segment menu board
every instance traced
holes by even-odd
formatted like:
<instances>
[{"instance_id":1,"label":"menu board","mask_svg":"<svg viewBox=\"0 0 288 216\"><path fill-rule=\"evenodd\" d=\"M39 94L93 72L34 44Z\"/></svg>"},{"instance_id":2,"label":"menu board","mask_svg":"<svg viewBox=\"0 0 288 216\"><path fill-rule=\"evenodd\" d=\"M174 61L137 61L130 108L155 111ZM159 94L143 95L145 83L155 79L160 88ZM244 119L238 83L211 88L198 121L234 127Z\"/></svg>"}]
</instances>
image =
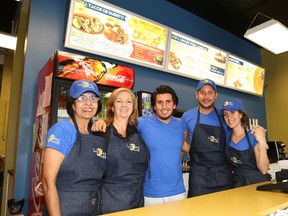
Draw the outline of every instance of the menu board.
<instances>
[{"instance_id":1,"label":"menu board","mask_svg":"<svg viewBox=\"0 0 288 216\"><path fill-rule=\"evenodd\" d=\"M226 75L226 86L227 86L236 90L238 90L253 94L262 96L263 95L263 91L264 81L265 72L264 68L260 67L259 66L242 59L233 55L229 55L229 59L228 64Z\"/></svg>"},{"instance_id":2,"label":"menu board","mask_svg":"<svg viewBox=\"0 0 288 216\"><path fill-rule=\"evenodd\" d=\"M226 64L227 55L228 53L205 43L199 41L193 38L172 30L170 39L169 44L169 52L167 70L172 72L178 75L200 79L208 78L214 80L217 84L224 85L224 80Z\"/></svg>"},{"instance_id":3,"label":"menu board","mask_svg":"<svg viewBox=\"0 0 288 216\"><path fill-rule=\"evenodd\" d=\"M115 6L102 1L90 0L71 0L68 20L65 41L65 47L87 52L95 54L99 54L105 56L142 65L146 67L151 67L160 70L164 68L165 61L164 57L165 53L168 28L147 19L131 13Z\"/></svg>"},{"instance_id":4,"label":"menu board","mask_svg":"<svg viewBox=\"0 0 288 216\"><path fill-rule=\"evenodd\" d=\"M71 0L66 32L65 39L65 47L120 60L174 74L198 80L208 78L214 81L217 85L252 94L259 96L263 96L264 76L265 71L264 68L232 55L225 51L177 31L108 3L104 1L96 0Z\"/></svg>"}]
</instances>

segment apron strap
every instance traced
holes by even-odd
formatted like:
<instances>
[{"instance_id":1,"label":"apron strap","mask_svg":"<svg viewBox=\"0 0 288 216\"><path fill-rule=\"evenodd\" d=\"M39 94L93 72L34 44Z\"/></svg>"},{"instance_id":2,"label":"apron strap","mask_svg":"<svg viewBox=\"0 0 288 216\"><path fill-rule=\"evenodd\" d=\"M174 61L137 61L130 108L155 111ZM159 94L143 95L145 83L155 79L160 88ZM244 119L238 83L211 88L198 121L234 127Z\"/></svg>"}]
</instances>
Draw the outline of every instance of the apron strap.
<instances>
[{"instance_id":1,"label":"apron strap","mask_svg":"<svg viewBox=\"0 0 288 216\"><path fill-rule=\"evenodd\" d=\"M254 147L252 146L250 138L249 139L248 133L246 129L244 129L245 131L245 136L247 140L249 148L249 149L252 148Z\"/></svg>"},{"instance_id":2,"label":"apron strap","mask_svg":"<svg viewBox=\"0 0 288 216\"><path fill-rule=\"evenodd\" d=\"M75 115L71 116L71 118L75 127L77 132L79 132L79 130L78 125L74 116Z\"/></svg>"},{"instance_id":3,"label":"apron strap","mask_svg":"<svg viewBox=\"0 0 288 216\"><path fill-rule=\"evenodd\" d=\"M76 141L80 142L79 143L79 156L81 153L81 140L80 133L77 122L74 116L75 115L71 116L71 118L75 127L77 132L76 133Z\"/></svg>"}]
</instances>

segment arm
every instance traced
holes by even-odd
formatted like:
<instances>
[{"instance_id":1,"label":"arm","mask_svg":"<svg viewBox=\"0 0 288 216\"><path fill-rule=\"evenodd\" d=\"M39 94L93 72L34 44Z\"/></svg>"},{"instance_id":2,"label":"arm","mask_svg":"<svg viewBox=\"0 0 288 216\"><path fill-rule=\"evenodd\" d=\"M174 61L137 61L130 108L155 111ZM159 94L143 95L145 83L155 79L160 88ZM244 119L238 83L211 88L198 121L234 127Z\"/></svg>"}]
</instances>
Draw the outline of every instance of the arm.
<instances>
[{"instance_id":1,"label":"arm","mask_svg":"<svg viewBox=\"0 0 288 216\"><path fill-rule=\"evenodd\" d=\"M185 155L185 153L189 153L190 149L190 144L188 143L188 139L189 135L187 131L185 131L184 134L184 141L182 145L182 151Z\"/></svg>"},{"instance_id":2,"label":"arm","mask_svg":"<svg viewBox=\"0 0 288 216\"><path fill-rule=\"evenodd\" d=\"M266 174L268 172L269 168L269 161L267 153L267 145L265 133L266 131L263 127L257 126L252 131L252 133L257 141L257 143L255 147L254 146L254 151L258 168L262 174Z\"/></svg>"},{"instance_id":3,"label":"arm","mask_svg":"<svg viewBox=\"0 0 288 216\"><path fill-rule=\"evenodd\" d=\"M42 181L45 198L45 202L50 216L60 216L61 214L60 203L56 186L56 181L59 170L62 163L64 159L64 155L58 151L54 149L50 148L46 148L44 152L43 173L43 183Z\"/></svg>"},{"instance_id":4,"label":"arm","mask_svg":"<svg viewBox=\"0 0 288 216\"><path fill-rule=\"evenodd\" d=\"M96 132L97 131L101 131L105 133L106 131L106 127L108 126L104 119L100 119L96 121L95 121L91 127L91 130Z\"/></svg>"}]
</instances>

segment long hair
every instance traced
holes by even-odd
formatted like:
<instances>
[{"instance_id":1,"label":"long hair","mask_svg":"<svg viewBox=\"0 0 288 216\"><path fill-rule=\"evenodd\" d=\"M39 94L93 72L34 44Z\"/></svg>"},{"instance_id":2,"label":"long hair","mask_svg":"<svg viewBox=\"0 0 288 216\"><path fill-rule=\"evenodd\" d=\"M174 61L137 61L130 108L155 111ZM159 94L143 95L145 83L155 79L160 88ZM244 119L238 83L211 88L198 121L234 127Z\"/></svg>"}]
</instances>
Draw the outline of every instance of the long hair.
<instances>
[{"instance_id":1,"label":"long hair","mask_svg":"<svg viewBox=\"0 0 288 216\"><path fill-rule=\"evenodd\" d=\"M249 117L247 113L241 110L238 110L238 111L241 115L242 113L241 124L244 128L247 128L249 121Z\"/></svg>"},{"instance_id":2,"label":"long hair","mask_svg":"<svg viewBox=\"0 0 288 216\"><path fill-rule=\"evenodd\" d=\"M114 112L112 108L114 107L114 103L116 99L116 98L120 92L127 92L131 95L132 99L133 106L133 110L128 120L128 124L131 126L136 126L138 122L138 108L137 101L135 96L131 90L127 88L118 88L114 90L110 96L107 102L106 113L106 120L108 124L109 124L113 123L114 119Z\"/></svg>"}]
</instances>

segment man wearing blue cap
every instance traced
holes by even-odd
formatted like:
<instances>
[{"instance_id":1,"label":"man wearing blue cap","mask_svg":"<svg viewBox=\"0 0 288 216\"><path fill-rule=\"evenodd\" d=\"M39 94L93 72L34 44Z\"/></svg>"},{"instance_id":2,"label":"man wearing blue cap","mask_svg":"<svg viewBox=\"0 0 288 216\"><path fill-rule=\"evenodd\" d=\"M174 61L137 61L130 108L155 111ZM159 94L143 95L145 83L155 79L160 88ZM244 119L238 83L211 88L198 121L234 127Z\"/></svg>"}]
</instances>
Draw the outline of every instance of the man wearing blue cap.
<instances>
[{"instance_id":1,"label":"man wearing blue cap","mask_svg":"<svg viewBox=\"0 0 288 216\"><path fill-rule=\"evenodd\" d=\"M181 119L185 132L186 140L191 145L185 145L183 149L184 151L189 152L190 159L189 186L188 197L191 197L216 192L232 188L232 182L231 169L227 161L226 161L224 152L226 140L224 124L220 116L221 112L221 108L216 108L214 104L217 98L217 89L214 81L207 79L203 79L198 83L195 95L198 102L199 106L185 112Z\"/></svg>"}]
</instances>

